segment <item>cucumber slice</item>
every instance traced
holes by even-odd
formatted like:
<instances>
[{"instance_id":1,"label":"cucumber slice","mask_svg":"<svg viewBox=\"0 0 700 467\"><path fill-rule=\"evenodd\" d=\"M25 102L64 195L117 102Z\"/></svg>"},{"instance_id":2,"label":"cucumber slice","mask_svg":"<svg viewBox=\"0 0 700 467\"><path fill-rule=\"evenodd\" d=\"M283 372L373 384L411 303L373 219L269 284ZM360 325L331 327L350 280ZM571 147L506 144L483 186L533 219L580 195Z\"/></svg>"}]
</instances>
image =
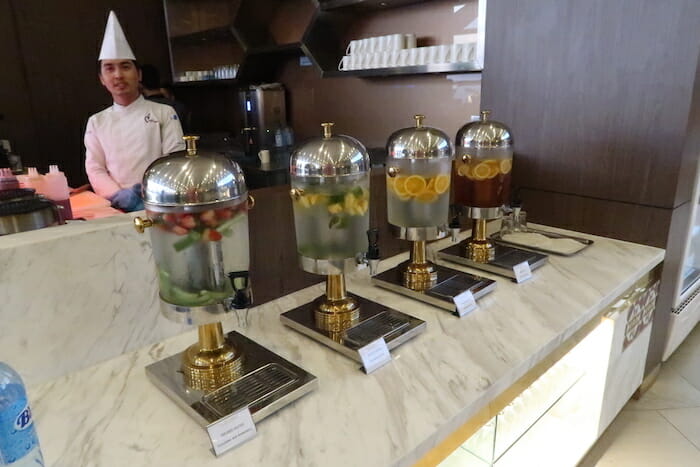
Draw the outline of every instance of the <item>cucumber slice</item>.
<instances>
[{"instance_id":1,"label":"cucumber slice","mask_svg":"<svg viewBox=\"0 0 700 467\"><path fill-rule=\"evenodd\" d=\"M189 247L197 242L201 239L202 235L201 233L194 230L192 230L183 238L174 243L173 246L176 251L179 252Z\"/></svg>"}]
</instances>

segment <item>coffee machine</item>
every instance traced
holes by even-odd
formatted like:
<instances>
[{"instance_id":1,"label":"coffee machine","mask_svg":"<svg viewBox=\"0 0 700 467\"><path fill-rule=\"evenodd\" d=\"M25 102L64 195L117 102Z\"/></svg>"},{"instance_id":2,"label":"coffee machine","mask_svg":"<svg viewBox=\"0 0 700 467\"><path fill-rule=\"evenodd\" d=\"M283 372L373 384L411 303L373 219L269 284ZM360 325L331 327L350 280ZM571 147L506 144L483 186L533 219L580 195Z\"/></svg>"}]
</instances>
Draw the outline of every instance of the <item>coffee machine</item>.
<instances>
[{"instance_id":1,"label":"coffee machine","mask_svg":"<svg viewBox=\"0 0 700 467\"><path fill-rule=\"evenodd\" d=\"M282 314L281 319L284 324L332 348L357 361L361 361L359 349L383 337L390 350L426 329L426 322L350 293L346 289L345 274L356 271L362 264L368 264L372 273L378 267L377 230L369 230L370 172L370 159L365 147L353 137L332 134L333 123L323 123L323 136L309 141L295 149L290 160L291 194L294 215L297 249L301 269L311 273L326 276L326 293L313 301Z\"/></svg>"},{"instance_id":2,"label":"coffee machine","mask_svg":"<svg viewBox=\"0 0 700 467\"><path fill-rule=\"evenodd\" d=\"M139 234L149 229L158 280L161 311L168 319L198 326L198 341L183 352L150 365L146 369L148 377L173 400L205 427L245 407L249 408L254 422L259 420L313 389L317 384L314 376L235 331L223 334L222 320L236 314L244 324L253 301L249 277L249 250L248 213L255 201L248 193L243 174L237 164L223 155L199 153L196 147L197 136L185 136L187 150L157 159L145 172L142 185L146 218L135 217L134 224Z\"/></svg>"},{"instance_id":3,"label":"coffee machine","mask_svg":"<svg viewBox=\"0 0 700 467\"><path fill-rule=\"evenodd\" d=\"M459 129L456 138L456 156L452 173L454 188L454 201L461 209L461 215L472 221L472 233L469 238L438 253L440 258L514 279L517 275L514 268L522 263L527 262L531 271L546 263L547 259L546 255L495 243L487 234L487 221L500 219L503 215L503 206L509 203L513 162L513 139L511 130L505 124L489 119L490 111L482 110L478 121L470 122Z\"/></svg>"},{"instance_id":4,"label":"coffee machine","mask_svg":"<svg viewBox=\"0 0 700 467\"><path fill-rule=\"evenodd\" d=\"M268 83L270 84L252 85L239 91L239 101L243 118L242 134L244 151L249 156L257 156L259 150L283 147L291 145L291 131L287 124L287 117L284 87L278 83Z\"/></svg>"},{"instance_id":5,"label":"coffee machine","mask_svg":"<svg viewBox=\"0 0 700 467\"><path fill-rule=\"evenodd\" d=\"M449 137L439 129L424 126L424 115L414 115L415 126L398 130L391 135L387 143L387 169L386 173L388 221L392 232L397 238L411 242L410 260L373 277L372 282L379 286L420 300L458 314L455 298L466 291L470 291L476 300L493 290L496 285L495 281L435 264L428 259L426 248L427 242L447 237L450 198L451 170L454 150Z\"/></svg>"}]
</instances>

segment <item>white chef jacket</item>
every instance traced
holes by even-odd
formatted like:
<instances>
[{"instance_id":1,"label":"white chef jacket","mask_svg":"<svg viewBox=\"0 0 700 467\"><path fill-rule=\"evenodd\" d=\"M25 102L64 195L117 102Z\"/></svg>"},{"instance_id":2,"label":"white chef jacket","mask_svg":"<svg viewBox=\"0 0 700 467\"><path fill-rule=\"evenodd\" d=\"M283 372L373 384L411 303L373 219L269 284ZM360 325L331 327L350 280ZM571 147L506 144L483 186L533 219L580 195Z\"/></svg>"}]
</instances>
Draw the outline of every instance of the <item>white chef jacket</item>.
<instances>
[{"instance_id":1,"label":"white chef jacket","mask_svg":"<svg viewBox=\"0 0 700 467\"><path fill-rule=\"evenodd\" d=\"M111 198L119 189L128 188L142 181L143 174L151 162L163 155L185 149L182 128L174 109L170 106L150 101L140 97L126 107L115 103L110 107L90 117L87 124L84 140L86 151L86 159L85 166L88 177L94 191L103 198Z\"/></svg>"}]
</instances>

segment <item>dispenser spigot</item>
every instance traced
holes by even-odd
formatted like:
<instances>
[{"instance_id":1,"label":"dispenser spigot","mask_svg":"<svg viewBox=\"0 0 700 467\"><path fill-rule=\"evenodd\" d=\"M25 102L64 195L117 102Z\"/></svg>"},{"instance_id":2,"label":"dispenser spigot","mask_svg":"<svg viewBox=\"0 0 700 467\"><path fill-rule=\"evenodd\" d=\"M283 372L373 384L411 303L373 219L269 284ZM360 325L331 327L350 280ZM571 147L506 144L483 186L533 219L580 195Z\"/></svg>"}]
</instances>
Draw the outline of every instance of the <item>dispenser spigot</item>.
<instances>
[{"instance_id":1,"label":"dispenser spigot","mask_svg":"<svg viewBox=\"0 0 700 467\"><path fill-rule=\"evenodd\" d=\"M367 259L370 271L370 275L372 276L376 274L378 270L380 259L380 252L378 244L378 237L379 233L378 229L374 228L367 231L368 244Z\"/></svg>"},{"instance_id":2,"label":"dispenser spigot","mask_svg":"<svg viewBox=\"0 0 700 467\"><path fill-rule=\"evenodd\" d=\"M356 260L358 264L366 264L369 268L371 277L377 273L380 261L380 253L378 245L378 229L374 228L367 231L368 244L368 248L367 252L358 254Z\"/></svg>"},{"instance_id":3,"label":"dispenser spigot","mask_svg":"<svg viewBox=\"0 0 700 467\"><path fill-rule=\"evenodd\" d=\"M249 271L236 271L228 274L228 276L234 291L234 295L229 304L229 308L238 310L250 308L253 303L253 297L249 274Z\"/></svg>"},{"instance_id":4,"label":"dispenser spigot","mask_svg":"<svg viewBox=\"0 0 700 467\"><path fill-rule=\"evenodd\" d=\"M451 238L452 243L456 243L459 242L460 225L459 214L459 207L456 205L450 205L450 220L448 226Z\"/></svg>"}]
</instances>

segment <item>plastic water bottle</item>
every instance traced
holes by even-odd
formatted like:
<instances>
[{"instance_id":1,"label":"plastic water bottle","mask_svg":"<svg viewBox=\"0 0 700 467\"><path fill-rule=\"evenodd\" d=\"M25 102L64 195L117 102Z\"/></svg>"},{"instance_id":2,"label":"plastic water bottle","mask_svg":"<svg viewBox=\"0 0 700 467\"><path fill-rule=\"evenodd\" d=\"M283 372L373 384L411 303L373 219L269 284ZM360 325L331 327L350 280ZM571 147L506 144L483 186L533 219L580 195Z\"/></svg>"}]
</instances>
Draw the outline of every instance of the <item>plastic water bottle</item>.
<instances>
[{"instance_id":1,"label":"plastic water bottle","mask_svg":"<svg viewBox=\"0 0 700 467\"><path fill-rule=\"evenodd\" d=\"M44 464L24 385L19 375L5 363L0 362L0 465L16 467L38 467Z\"/></svg>"}]
</instances>

